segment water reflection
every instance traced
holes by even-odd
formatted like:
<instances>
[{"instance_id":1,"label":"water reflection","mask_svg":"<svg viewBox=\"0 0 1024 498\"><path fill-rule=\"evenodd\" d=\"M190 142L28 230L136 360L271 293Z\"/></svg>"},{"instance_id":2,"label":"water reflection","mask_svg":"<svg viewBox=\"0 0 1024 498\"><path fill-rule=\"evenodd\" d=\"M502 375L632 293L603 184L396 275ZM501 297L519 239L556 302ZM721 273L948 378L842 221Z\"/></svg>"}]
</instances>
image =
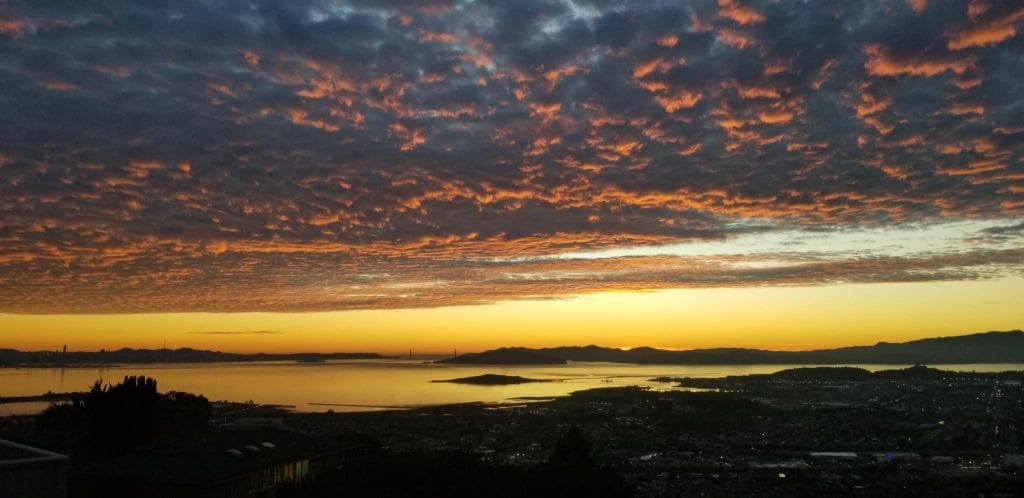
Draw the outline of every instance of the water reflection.
<instances>
[{"instance_id":1,"label":"water reflection","mask_svg":"<svg viewBox=\"0 0 1024 498\"><path fill-rule=\"evenodd\" d=\"M85 368L0 368L0 397L36 395L47 392L85 391L97 378L115 382L127 375L143 375L156 378L161 391L175 390L202 394L212 400L249 401L293 406L296 411L359 411L466 402L496 403L562 396L574 391L592 388L635 385L666 389L669 385L650 381L655 377L716 377L774 372L794 365L642 365L580 362L551 366L475 366L426 363L420 360L350 360L319 363L282 362L132 365ZM518 376L555 381L551 382L496 386L485 386L429 382L435 380L481 375L488 373ZM1024 369L1024 364L939 365L941 369L986 372ZM39 410L47 403L0 405L0 415ZM902 368L908 365L853 365L872 370Z\"/></svg>"}]
</instances>

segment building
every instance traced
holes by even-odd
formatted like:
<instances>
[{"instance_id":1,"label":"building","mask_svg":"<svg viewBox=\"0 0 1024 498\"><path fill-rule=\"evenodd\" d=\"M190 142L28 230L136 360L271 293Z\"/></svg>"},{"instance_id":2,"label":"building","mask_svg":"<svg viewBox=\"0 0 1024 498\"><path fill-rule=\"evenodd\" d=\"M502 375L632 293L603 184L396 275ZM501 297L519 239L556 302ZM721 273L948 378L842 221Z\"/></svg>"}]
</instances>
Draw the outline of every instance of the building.
<instances>
[{"instance_id":1,"label":"building","mask_svg":"<svg viewBox=\"0 0 1024 498\"><path fill-rule=\"evenodd\" d=\"M64 455L2 439L0 439L0 497L37 498L62 498L66 496L70 462L70 458Z\"/></svg>"},{"instance_id":2,"label":"building","mask_svg":"<svg viewBox=\"0 0 1024 498\"><path fill-rule=\"evenodd\" d=\"M201 441L182 441L174 445L163 445L137 450L119 457L98 459L77 466L71 482L78 495L104 497L131 496L190 498L254 498L272 496L276 487L286 482L298 482L321 471L339 467L360 445L323 439L271 428L216 432Z\"/></svg>"}]
</instances>

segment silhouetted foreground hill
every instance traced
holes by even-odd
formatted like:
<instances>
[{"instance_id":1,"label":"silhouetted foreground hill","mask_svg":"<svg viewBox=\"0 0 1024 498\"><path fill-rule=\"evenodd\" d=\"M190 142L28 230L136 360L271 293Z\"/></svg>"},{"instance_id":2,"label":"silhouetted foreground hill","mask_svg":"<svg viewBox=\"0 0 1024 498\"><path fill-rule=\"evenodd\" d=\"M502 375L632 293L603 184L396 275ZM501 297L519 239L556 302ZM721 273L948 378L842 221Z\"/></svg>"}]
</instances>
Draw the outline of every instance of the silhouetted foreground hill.
<instances>
[{"instance_id":1,"label":"silhouetted foreground hill","mask_svg":"<svg viewBox=\"0 0 1024 498\"><path fill-rule=\"evenodd\" d=\"M569 361L607 362L649 364L913 364L1004 363L1024 363L1024 332L1017 330L1005 332L989 332L958 336L923 339L902 343L881 342L872 346L861 346L809 351L774 351L754 349L730 348L703 349L676 351L642 347L627 350L595 346L546 348L542 349L505 348L460 356L440 361L447 363L474 364L558 364Z\"/></svg>"},{"instance_id":2,"label":"silhouetted foreground hill","mask_svg":"<svg viewBox=\"0 0 1024 498\"><path fill-rule=\"evenodd\" d=\"M343 353L241 354L183 348L179 349L134 349L125 348L113 351L89 352L70 352L66 353L47 351L24 352L11 349L0 349L0 365L75 365L125 363L189 363L222 362L275 361L310 361L352 359L383 359L388 357L373 353Z\"/></svg>"},{"instance_id":3,"label":"silhouetted foreground hill","mask_svg":"<svg viewBox=\"0 0 1024 498\"><path fill-rule=\"evenodd\" d=\"M750 381L764 380L768 381L825 382L839 382L885 380L911 381L928 380L949 380L986 378L1015 379L1024 377L1024 371L985 372L981 373L971 372L950 371L932 368L922 365L916 365L911 367L900 369L881 370L873 372L865 369L852 367L804 367L788 369L769 374L755 374L739 376L729 376L714 380L724 379L729 380L740 379Z\"/></svg>"},{"instance_id":4,"label":"silhouetted foreground hill","mask_svg":"<svg viewBox=\"0 0 1024 498\"><path fill-rule=\"evenodd\" d=\"M785 382L825 384L856 382L900 381L907 382L976 382L1019 381L1024 380L1024 371L976 372L950 371L932 368L922 365L916 365L908 368L873 371L852 367L802 367L783 370L768 374L757 374L739 375L711 378L693 378L689 377L673 378L661 377L657 380L668 382L677 382L680 386L719 389L730 389L738 386L753 387L758 390L768 383Z\"/></svg>"}]
</instances>

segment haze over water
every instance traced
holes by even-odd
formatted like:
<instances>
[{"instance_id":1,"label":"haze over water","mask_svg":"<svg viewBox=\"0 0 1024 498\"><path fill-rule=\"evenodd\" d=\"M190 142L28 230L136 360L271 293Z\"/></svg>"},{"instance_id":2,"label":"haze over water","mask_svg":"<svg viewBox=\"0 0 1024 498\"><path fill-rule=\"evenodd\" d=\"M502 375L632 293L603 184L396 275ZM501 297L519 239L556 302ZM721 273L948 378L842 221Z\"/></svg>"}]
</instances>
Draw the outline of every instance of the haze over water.
<instances>
[{"instance_id":1,"label":"haze over water","mask_svg":"<svg viewBox=\"0 0 1024 498\"><path fill-rule=\"evenodd\" d=\"M566 365L522 366L481 366L438 364L415 360L352 360L310 364L288 362L173 364L133 364L104 367L60 368L20 368L0 369L0 398L86 390L97 378L114 384L127 375L146 375L157 379L160 392L181 391L201 394L212 400L287 405L300 412L345 411L363 411L470 402L499 403L526 401L520 398L563 396L575 391L599 387L644 386L660 389L673 388L671 384L651 381L655 377L717 377L766 373L808 365L645 365L610 363L571 362ZM486 374L514 375L535 379L558 381L498 386L486 386L430 382ZM1024 364L963 364L936 366L945 370L992 372L1024 369ZM47 402L0 404L0 415L38 412L47 406ZM908 365L851 365L874 371L895 368L904 368Z\"/></svg>"}]
</instances>

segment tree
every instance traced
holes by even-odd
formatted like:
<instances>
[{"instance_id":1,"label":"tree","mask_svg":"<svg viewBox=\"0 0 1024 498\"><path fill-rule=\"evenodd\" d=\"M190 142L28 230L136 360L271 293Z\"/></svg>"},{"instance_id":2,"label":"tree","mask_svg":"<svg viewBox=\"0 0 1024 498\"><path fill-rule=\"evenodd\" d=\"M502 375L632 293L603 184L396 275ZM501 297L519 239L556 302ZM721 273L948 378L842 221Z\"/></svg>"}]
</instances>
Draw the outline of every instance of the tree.
<instances>
[{"instance_id":1,"label":"tree","mask_svg":"<svg viewBox=\"0 0 1024 498\"><path fill-rule=\"evenodd\" d=\"M592 446L578 426L574 425L569 428L555 447L549 458L549 464L553 466L559 467L563 466L567 467L590 466L594 465L592 454Z\"/></svg>"},{"instance_id":2,"label":"tree","mask_svg":"<svg viewBox=\"0 0 1024 498\"><path fill-rule=\"evenodd\" d=\"M550 455L547 463L538 468L539 477L536 481L540 488L532 494L548 496L624 497L632 494L620 476L612 467L598 465L594 459L592 445L580 428L574 425L567 430Z\"/></svg>"},{"instance_id":3,"label":"tree","mask_svg":"<svg viewBox=\"0 0 1024 498\"><path fill-rule=\"evenodd\" d=\"M48 432L58 440L71 439L78 443L80 451L90 453L118 454L165 436L194 436L206 431L211 414L211 405L205 397L181 392L158 393L156 379L140 376L126 376L121 383L113 385L97 380L83 397L76 397L71 403L51 405L41 416L39 426L41 431Z\"/></svg>"}]
</instances>

